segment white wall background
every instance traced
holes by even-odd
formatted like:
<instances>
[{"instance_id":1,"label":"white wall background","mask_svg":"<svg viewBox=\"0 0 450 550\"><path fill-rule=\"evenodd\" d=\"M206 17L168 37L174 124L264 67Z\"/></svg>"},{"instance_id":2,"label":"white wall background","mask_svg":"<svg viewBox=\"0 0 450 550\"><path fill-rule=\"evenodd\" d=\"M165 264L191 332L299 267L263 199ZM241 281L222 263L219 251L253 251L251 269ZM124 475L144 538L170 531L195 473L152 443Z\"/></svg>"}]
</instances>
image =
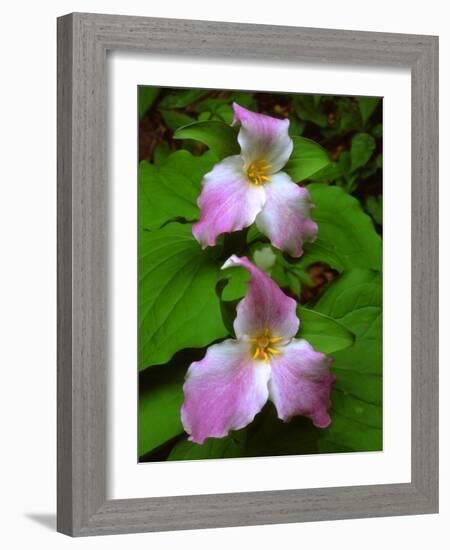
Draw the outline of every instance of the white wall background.
<instances>
[{"instance_id":1,"label":"white wall background","mask_svg":"<svg viewBox=\"0 0 450 550\"><path fill-rule=\"evenodd\" d=\"M447 395L450 380L448 351L445 347L450 327L444 311L450 306L447 273L450 266L448 240L450 220L445 208L450 199L448 155L450 140L448 136L450 84L450 33L445 3L439 0L400 2L381 0L368 3L355 0L322 0L318 2L227 0L175 0L155 2L132 0L110 0L107 4L98 0L66 0L39 2L14 1L3 4L0 56L2 76L0 90L0 173L0 230L2 267L0 271L1 372L0 401L1 436L0 473L1 541L4 548L25 548L29 545L47 548L121 548L186 548L271 548L275 546L359 549L367 550L400 545L404 548L445 547L450 517L450 493L449 486L450 442L448 424L450 405ZM441 355L441 515L345 521L122 536L71 540L54 532L56 449L55 426L56 260L56 16L73 11L82 11L246 22L440 35L441 127L441 237L442 243L441 280L443 349Z\"/></svg>"}]
</instances>

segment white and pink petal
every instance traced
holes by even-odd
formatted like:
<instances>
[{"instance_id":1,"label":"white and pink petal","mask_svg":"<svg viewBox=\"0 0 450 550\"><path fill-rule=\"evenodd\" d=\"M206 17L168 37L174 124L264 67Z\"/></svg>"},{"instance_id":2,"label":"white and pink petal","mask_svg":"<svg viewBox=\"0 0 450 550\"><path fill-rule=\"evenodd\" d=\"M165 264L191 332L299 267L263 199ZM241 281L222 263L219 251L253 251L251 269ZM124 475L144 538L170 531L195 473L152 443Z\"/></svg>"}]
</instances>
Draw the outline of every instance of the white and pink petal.
<instances>
[{"instance_id":1,"label":"white and pink petal","mask_svg":"<svg viewBox=\"0 0 450 550\"><path fill-rule=\"evenodd\" d=\"M262 186L252 185L245 175L241 156L236 155L224 159L214 166L212 170L203 177L202 190L197 202L201 213L199 221L193 225L192 231L194 236L203 248L215 245L217 237L222 234L240 230L251 225L265 204L265 192Z\"/></svg>"},{"instance_id":2,"label":"white and pink petal","mask_svg":"<svg viewBox=\"0 0 450 550\"><path fill-rule=\"evenodd\" d=\"M208 348L206 355L201 361L192 363L188 370L185 383L183 387L185 398L181 411L181 419L185 430L190 435L189 440L201 445L208 437L221 438L227 435L230 430L238 430L248 425L262 408L268 399L268 382L270 375L270 366L262 362L256 362L252 359L250 347L246 341L227 340Z\"/></svg>"},{"instance_id":3,"label":"white and pink petal","mask_svg":"<svg viewBox=\"0 0 450 550\"><path fill-rule=\"evenodd\" d=\"M281 355L270 357L271 375L269 386L270 398L274 403L280 419L286 421L295 416L305 416L311 419L316 427L325 428L332 422L328 412L331 405L330 397L331 387L335 380L335 376L329 370L332 359L322 353L316 352L306 340L293 339L287 346L280 347Z\"/></svg>"},{"instance_id":4,"label":"white and pink petal","mask_svg":"<svg viewBox=\"0 0 450 550\"><path fill-rule=\"evenodd\" d=\"M266 201L262 210L257 216L255 222L259 230L269 238L273 246L288 253L295 258L303 255L303 243L315 240L318 230L317 224L309 216L313 206L308 190L295 184L286 173L280 172L271 176L271 181L264 186L266 194Z\"/></svg>"},{"instance_id":5,"label":"white and pink petal","mask_svg":"<svg viewBox=\"0 0 450 550\"><path fill-rule=\"evenodd\" d=\"M241 155L245 162L246 167L256 160L264 161L271 166L269 173L276 173L286 164L293 150L293 143L288 133L289 123L289 119L279 119L266 115L253 112L233 102L234 119L233 124L241 123L241 127L238 136L238 141L241 148Z\"/></svg>"},{"instance_id":6,"label":"white and pink petal","mask_svg":"<svg viewBox=\"0 0 450 550\"><path fill-rule=\"evenodd\" d=\"M255 337L267 331L271 337L277 337L287 341L297 333L300 323L296 313L296 301L285 295L275 282L266 274L249 261L247 257L238 257L233 255L224 263L223 268L234 266L241 266L247 269L251 276L248 282L248 290L246 295L239 303L236 310L237 314L234 323L234 328L237 338Z\"/></svg>"}]
</instances>

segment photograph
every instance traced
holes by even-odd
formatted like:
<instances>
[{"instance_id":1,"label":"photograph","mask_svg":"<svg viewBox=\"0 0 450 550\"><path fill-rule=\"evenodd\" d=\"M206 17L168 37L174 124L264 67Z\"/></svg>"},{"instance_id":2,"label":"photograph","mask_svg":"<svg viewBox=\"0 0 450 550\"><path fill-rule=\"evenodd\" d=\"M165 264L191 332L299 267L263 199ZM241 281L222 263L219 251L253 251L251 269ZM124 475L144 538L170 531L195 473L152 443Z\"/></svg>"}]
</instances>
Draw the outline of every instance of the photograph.
<instances>
[{"instance_id":1,"label":"photograph","mask_svg":"<svg viewBox=\"0 0 450 550\"><path fill-rule=\"evenodd\" d=\"M379 97L328 95L240 90L174 88L138 85L138 281L138 462L152 462L383 451L383 366L382 355L383 99Z\"/></svg>"}]
</instances>

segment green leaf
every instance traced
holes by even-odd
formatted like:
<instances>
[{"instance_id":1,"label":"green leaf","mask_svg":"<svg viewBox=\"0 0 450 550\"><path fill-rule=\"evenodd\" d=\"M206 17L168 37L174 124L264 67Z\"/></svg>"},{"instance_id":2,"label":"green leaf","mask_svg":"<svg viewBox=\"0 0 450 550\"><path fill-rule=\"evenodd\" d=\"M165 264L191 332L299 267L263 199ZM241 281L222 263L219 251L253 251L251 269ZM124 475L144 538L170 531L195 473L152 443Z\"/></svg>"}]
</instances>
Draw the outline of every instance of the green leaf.
<instances>
[{"instance_id":1,"label":"green leaf","mask_svg":"<svg viewBox=\"0 0 450 550\"><path fill-rule=\"evenodd\" d=\"M201 121L192 123L178 129L174 135L174 139L193 139L201 142L208 146L211 152L215 154L218 159L221 159L239 153L239 146L237 140L237 136L236 129L220 121Z\"/></svg>"},{"instance_id":2,"label":"green leaf","mask_svg":"<svg viewBox=\"0 0 450 550\"><path fill-rule=\"evenodd\" d=\"M362 119L364 126L365 126L378 105L381 99L377 97L368 97L359 96L357 99Z\"/></svg>"},{"instance_id":3,"label":"green leaf","mask_svg":"<svg viewBox=\"0 0 450 550\"><path fill-rule=\"evenodd\" d=\"M357 269L343 274L333 282L315 305L315 310L332 317L355 334L356 340L353 346L333 354L334 360L331 368L336 375L336 383L332 391L331 425L324 433L319 444L319 449L325 451L335 444L344 445L356 450L382 450L382 291L381 276L379 272Z\"/></svg>"},{"instance_id":4,"label":"green leaf","mask_svg":"<svg viewBox=\"0 0 450 550\"><path fill-rule=\"evenodd\" d=\"M199 212L196 202L200 192L200 183L205 173L211 170L217 159L210 152L200 156L194 156L183 149L171 154L156 165L152 164L147 161L141 161L139 168L139 220L140 226L150 230L158 228L170 220L178 219L193 220L198 218Z\"/></svg>"},{"instance_id":5,"label":"green leaf","mask_svg":"<svg viewBox=\"0 0 450 550\"><path fill-rule=\"evenodd\" d=\"M381 269L382 253L381 238L376 232L372 220L362 209L359 201L338 187L321 184L311 184L307 186L316 208L312 211L312 217L318 224L318 237L314 243L305 243L304 248L304 254L299 263L300 266L304 267L318 261L325 262L338 271L359 267L373 269Z\"/></svg>"},{"instance_id":6,"label":"green leaf","mask_svg":"<svg viewBox=\"0 0 450 550\"><path fill-rule=\"evenodd\" d=\"M170 155L172 151L171 150L167 142L161 142L154 148L153 155L153 160L154 164L162 164Z\"/></svg>"},{"instance_id":7,"label":"green leaf","mask_svg":"<svg viewBox=\"0 0 450 550\"><path fill-rule=\"evenodd\" d=\"M139 86L138 92L139 96L139 117L141 120L153 104L157 97L161 89L157 87L145 86Z\"/></svg>"},{"instance_id":8,"label":"green leaf","mask_svg":"<svg viewBox=\"0 0 450 550\"><path fill-rule=\"evenodd\" d=\"M339 119L338 132L342 134L343 131L358 130L362 130L362 120L359 112L358 107L350 98L342 97L337 100L338 105Z\"/></svg>"},{"instance_id":9,"label":"green leaf","mask_svg":"<svg viewBox=\"0 0 450 550\"><path fill-rule=\"evenodd\" d=\"M374 138L370 135L366 133L357 133L352 139L350 152L351 158L351 170L354 171L360 167L365 165L371 157L376 145Z\"/></svg>"},{"instance_id":10,"label":"green leaf","mask_svg":"<svg viewBox=\"0 0 450 550\"><path fill-rule=\"evenodd\" d=\"M347 348L352 345L354 341L354 337L353 333L340 323L334 319L317 311L298 306L297 313L300 320L300 329L297 337L307 340L314 348L317 351L328 354Z\"/></svg>"},{"instance_id":11,"label":"green leaf","mask_svg":"<svg viewBox=\"0 0 450 550\"><path fill-rule=\"evenodd\" d=\"M179 128L195 121L194 119L186 114L174 111L159 109L165 123L169 129L175 132Z\"/></svg>"},{"instance_id":12,"label":"green leaf","mask_svg":"<svg viewBox=\"0 0 450 550\"><path fill-rule=\"evenodd\" d=\"M165 96L162 100L160 104L161 108L165 109L182 108L189 106L197 101L209 93L208 90L202 89L189 89L185 90L179 90L169 95Z\"/></svg>"},{"instance_id":13,"label":"green leaf","mask_svg":"<svg viewBox=\"0 0 450 550\"><path fill-rule=\"evenodd\" d=\"M302 135L304 131L306 126L306 122L302 121L301 121L295 116L291 116L290 118L289 129L289 135L292 137L300 136Z\"/></svg>"},{"instance_id":14,"label":"green leaf","mask_svg":"<svg viewBox=\"0 0 450 550\"><path fill-rule=\"evenodd\" d=\"M382 196L380 195L376 197L372 196L367 197L366 202L366 209L372 217L377 224L381 225L382 223L383 212L382 201Z\"/></svg>"},{"instance_id":15,"label":"green leaf","mask_svg":"<svg viewBox=\"0 0 450 550\"><path fill-rule=\"evenodd\" d=\"M346 151L342 151L337 160L337 161L332 162L316 173L315 173L311 179L318 182L323 181L334 181L341 177L345 176L350 172L351 166L351 162L350 153Z\"/></svg>"},{"instance_id":16,"label":"green leaf","mask_svg":"<svg viewBox=\"0 0 450 550\"><path fill-rule=\"evenodd\" d=\"M226 269L223 273L222 278L216 288L220 301L220 305L223 323L230 335L235 336L234 329L234 321L236 317L236 308L239 302L245 295L248 289L247 281L249 280L250 276L249 272L244 267L232 267Z\"/></svg>"},{"instance_id":17,"label":"green leaf","mask_svg":"<svg viewBox=\"0 0 450 550\"><path fill-rule=\"evenodd\" d=\"M184 375L189 364L175 365L160 366L145 370L145 381L140 380L139 389L139 457L143 456L184 431L180 417L180 410L183 400L183 387Z\"/></svg>"},{"instance_id":18,"label":"green leaf","mask_svg":"<svg viewBox=\"0 0 450 550\"><path fill-rule=\"evenodd\" d=\"M377 123L372 129L372 133L375 138L381 138L382 136L383 131L383 127L382 123Z\"/></svg>"},{"instance_id":19,"label":"green leaf","mask_svg":"<svg viewBox=\"0 0 450 550\"><path fill-rule=\"evenodd\" d=\"M247 281L249 280L250 276L249 272L243 267L236 266L228 268L223 272L222 276L227 279L227 283L221 294L221 299L225 301L230 301L242 298L246 293L248 289Z\"/></svg>"},{"instance_id":20,"label":"green leaf","mask_svg":"<svg viewBox=\"0 0 450 550\"><path fill-rule=\"evenodd\" d=\"M309 139L301 137L293 137L294 148L289 160L283 171L287 172L293 180L297 182L313 176L317 172L329 164L330 160L327 151L315 142Z\"/></svg>"},{"instance_id":21,"label":"green leaf","mask_svg":"<svg viewBox=\"0 0 450 550\"><path fill-rule=\"evenodd\" d=\"M218 120L230 125L233 119L233 112L228 99L208 98L197 103L195 110L201 114L202 120Z\"/></svg>"},{"instance_id":22,"label":"green leaf","mask_svg":"<svg viewBox=\"0 0 450 550\"><path fill-rule=\"evenodd\" d=\"M256 242L267 242L268 239L260 232L256 226L256 224L252 224L249 229L247 235L247 239L246 237L247 244L252 244Z\"/></svg>"},{"instance_id":23,"label":"green leaf","mask_svg":"<svg viewBox=\"0 0 450 550\"><path fill-rule=\"evenodd\" d=\"M258 104L252 93L240 91L236 92L231 92L227 98L230 103L235 102L241 106L253 111L258 111Z\"/></svg>"},{"instance_id":24,"label":"green leaf","mask_svg":"<svg viewBox=\"0 0 450 550\"><path fill-rule=\"evenodd\" d=\"M300 120L312 122L323 129L328 126L327 116L321 108L321 102L318 103L314 95L296 95L294 98L294 108Z\"/></svg>"},{"instance_id":25,"label":"green leaf","mask_svg":"<svg viewBox=\"0 0 450 550\"><path fill-rule=\"evenodd\" d=\"M226 437L219 439L213 438L209 438L201 445L191 442L185 439L176 444L169 455L168 460L193 460L204 459L233 458L243 456L245 444L245 437L241 430L238 432L233 432Z\"/></svg>"},{"instance_id":26,"label":"green leaf","mask_svg":"<svg viewBox=\"0 0 450 550\"><path fill-rule=\"evenodd\" d=\"M212 342L228 335L222 321L219 300L214 287L222 274L218 264L212 257L214 251L208 252L202 251L197 241L193 238L190 224L171 223L156 231L141 231L139 242L139 361L140 370L152 365L165 363L178 351L185 348L197 348L207 346Z\"/></svg>"},{"instance_id":27,"label":"green leaf","mask_svg":"<svg viewBox=\"0 0 450 550\"><path fill-rule=\"evenodd\" d=\"M269 275L277 284L280 288L285 289L291 294L298 298L300 297L302 283L311 284L309 276L297 262L288 261L280 250L275 249L271 245L260 243L255 243L251 248L251 257L254 263Z\"/></svg>"}]
</instances>

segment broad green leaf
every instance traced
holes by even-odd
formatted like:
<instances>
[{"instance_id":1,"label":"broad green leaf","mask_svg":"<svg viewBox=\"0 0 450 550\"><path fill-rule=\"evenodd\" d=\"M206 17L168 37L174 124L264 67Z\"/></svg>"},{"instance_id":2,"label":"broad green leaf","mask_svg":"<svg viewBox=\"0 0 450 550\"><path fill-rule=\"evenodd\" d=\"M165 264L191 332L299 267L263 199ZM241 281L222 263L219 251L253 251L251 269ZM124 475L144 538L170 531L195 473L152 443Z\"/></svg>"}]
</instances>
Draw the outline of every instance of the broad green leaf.
<instances>
[{"instance_id":1,"label":"broad green leaf","mask_svg":"<svg viewBox=\"0 0 450 550\"><path fill-rule=\"evenodd\" d=\"M199 215L199 211L196 202L201 190L200 183L205 173L210 171L217 159L209 153L199 156L194 156L183 149L171 154L164 160L156 165L144 160L140 162L139 173L139 223L141 227L151 230L161 227L166 222L176 219L184 219L190 221L197 219Z\"/></svg>"},{"instance_id":2,"label":"broad green leaf","mask_svg":"<svg viewBox=\"0 0 450 550\"><path fill-rule=\"evenodd\" d=\"M153 154L153 161L155 165L162 164L169 157L172 152L167 142L161 142L161 143L157 145L154 149Z\"/></svg>"},{"instance_id":3,"label":"broad green leaf","mask_svg":"<svg viewBox=\"0 0 450 550\"><path fill-rule=\"evenodd\" d=\"M350 152L351 158L351 170L354 171L360 167L365 165L371 157L374 150L376 146L374 138L370 135L366 133L357 133L352 139Z\"/></svg>"},{"instance_id":4,"label":"broad green leaf","mask_svg":"<svg viewBox=\"0 0 450 550\"><path fill-rule=\"evenodd\" d=\"M236 129L220 121L202 121L189 124L178 129L174 134L174 138L179 139L191 139L199 141L209 147L210 151L216 155L218 159L221 159L239 153L240 149L237 140L237 136Z\"/></svg>"},{"instance_id":5,"label":"broad green leaf","mask_svg":"<svg viewBox=\"0 0 450 550\"><path fill-rule=\"evenodd\" d=\"M318 182L323 181L334 181L340 178L346 176L350 172L351 166L351 162L350 153L346 151L342 151L337 160L332 162L316 173L315 173L311 179Z\"/></svg>"},{"instance_id":6,"label":"broad green leaf","mask_svg":"<svg viewBox=\"0 0 450 550\"><path fill-rule=\"evenodd\" d=\"M354 340L354 336L352 332L340 323L334 319L317 311L298 306L297 313L300 320L300 329L297 337L307 340L314 348L317 351L328 354L347 348L353 344Z\"/></svg>"},{"instance_id":7,"label":"broad green leaf","mask_svg":"<svg viewBox=\"0 0 450 550\"><path fill-rule=\"evenodd\" d=\"M189 89L185 90L178 90L168 95L163 98L160 104L161 108L165 109L182 108L189 106L197 101L209 93L207 89Z\"/></svg>"},{"instance_id":8,"label":"broad green leaf","mask_svg":"<svg viewBox=\"0 0 450 550\"><path fill-rule=\"evenodd\" d=\"M371 196L367 197L366 202L366 209L372 217L377 224L382 225L383 210L382 201L382 196L380 195L378 196Z\"/></svg>"},{"instance_id":9,"label":"broad green leaf","mask_svg":"<svg viewBox=\"0 0 450 550\"><path fill-rule=\"evenodd\" d=\"M377 97L368 97L359 96L357 99L362 119L364 126L365 126L378 105L381 99Z\"/></svg>"},{"instance_id":10,"label":"broad green leaf","mask_svg":"<svg viewBox=\"0 0 450 550\"><path fill-rule=\"evenodd\" d=\"M314 306L314 310L331 317L352 330L358 339L375 340L381 337L381 328L379 324L374 324L374 321L378 321L381 315L382 291L381 276L380 272L361 269L354 269L343 274L333 281Z\"/></svg>"},{"instance_id":11,"label":"broad green leaf","mask_svg":"<svg viewBox=\"0 0 450 550\"><path fill-rule=\"evenodd\" d=\"M175 132L179 128L188 124L194 122L194 119L186 114L175 111L159 109L164 121L168 128Z\"/></svg>"},{"instance_id":12,"label":"broad green leaf","mask_svg":"<svg viewBox=\"0 0 450 550\"><path fill-rule=\"evenodd\" d=\"M183 400L183 393L182 389L184 378L188 365L166 365L147 369L141 376L139 387L139 456L141 457L184 431L180 417L180 410Z\"/></svg>"},{"instance_id":13,"label":"broad green leaf","mask_svg":"<svg viewBox=\"0 0 450 550\"><path fill-rule=\"evenodd\" d=\"M139 98L139 117L141 120L153 104L157 97L161 89L157 87L145 86L140 86L138 90Z\"/></svg>"},{"instance_id":14,"label":"broad green leaf","mask_svg":"<svg viewBox=\"0 0 450 550\"><path fill-rule=\"evenodd\" d=\"M336 383L333 389L331 398L332 402L331 415L333 420L331 425L324 433L319 444L320 450L329 450L330 443L348 446L355 450L382 450L382 350L382 292L381 275L378 271L354 270L345 273L335 280L315 305L315 310L334 318L354 333L356 337L355 344L351 347L333 354L334 360L331 368L336 375Z\"/></svg>"},{"instance_id":15,"label":"broad green leaf","mask_svg":"<svg viewBox=\"0 0 450 550\"><path fill-rule=\"evenodd\" d=\"M382 258L381 238L376 232L372 220L362 209L359 201L338 187L321 184L311 184L307 186L316 208L312 211L312 217L318 224L318 236L315 242L304 244L304 254L299 263L300 266L304 267L318 261L325 262L338 271L359 267L371 269L380 269Z\"/></svg>"},{"instance_id":16,"label":"broad green leaf","mask_svg":"<svg viewBox=\"0 0 450 550\"><path fill-rule=\"evenodd\" d=\"M140 231L139 254L139 361L140 370L152 365L165 363L178 351L185 348L197 348L206 346L216 340L226 336L227 332L222 322L219 299L215 291L215 285L222 276L218 263L211 257L215 251L203 251L193 237L190 224L171 223L160 229L152 232Z\"/></svg>"},{"instance_id":17,"label":"broad green leaf","mask_svg":"<svg viewBox=\"0 0 450 550\"><path fill-rule=\"evenodd\" d=\"M168 460L193 460L204 459L233 458L243 456L245 452L245 437L242 430L238 432L233 432L226 437L219 439L213 438L209 438L201 445L191 442L185 439L176 444L169 455Z\"/></svg>"},{"instance_id":18,"label":"broad green leaf","mask_svg":"<svg viewBox=\"0 0 450 550\"><path fill-rule=\"evenodd\" d=\"M289 160L283 171L287 172L294 181L298 182L311 177L317 172L329 164L330 160L327 151L314 141L301 137L293 137L294 146L293 151Z\"/></svg>"}]
</instances>

